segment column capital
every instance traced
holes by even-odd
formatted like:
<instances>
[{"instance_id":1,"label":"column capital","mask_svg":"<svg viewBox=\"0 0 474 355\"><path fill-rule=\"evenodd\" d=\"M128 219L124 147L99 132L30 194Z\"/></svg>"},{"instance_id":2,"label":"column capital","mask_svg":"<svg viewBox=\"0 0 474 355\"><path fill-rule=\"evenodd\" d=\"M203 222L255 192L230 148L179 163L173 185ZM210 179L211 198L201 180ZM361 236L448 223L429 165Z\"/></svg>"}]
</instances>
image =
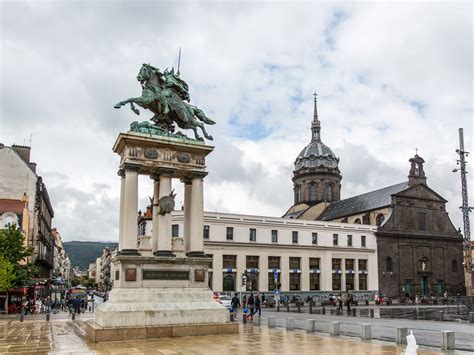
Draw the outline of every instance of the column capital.
<instances>
[{"instance_id":1,"label":"column capital","mask_svg":"<svg viewBox=\"0 0 474 355\"><path fill-rule=\"evenodd\" d=\"M141 167L139 167L141 166L136 164L130 163L124 163L122 169L123 170L133 172L139 172Z\"/></svg>"},{"instance_id":2,"label":"column capital","mask_svg":"<svg viewBox=\"0 0 474 355\"><path fill-rule=\"evenodd\" d=\"M183 178L183 179L187 178L192 180L195 179L203 179L209 174L206 172L191 172L187 174L185 178Z\"/></svg>"},{"instance_id":3,"label":"column capital","mask_svg":"<svg viewBox=\"0 0 474 355\"><path fill-rule=\"evenodd\" d=\"M158 179L160 176L173 177L174 173L175 173L176 169L168 168L157 168L159 169L155 169L151 175L150 173L150 177L153 179Z\"/></svg>"},{"instance_id":4,"label":"column capital","mask_svg":"<svg viewBox=\"0 0 474 355\"><path fill-rule=\"evenodd\" d=\"M192 182L192 178L188 177L184 177L179 180L186 185L190 185Z\"/></svg>"},{"instance_id":5,"label":"column capital","mask_svg":"<svg viewBox=\"0 0 474 355\"><path fill-rule=\"evenodd\" d=\"M119 169L117 173L117 175L121 177L121 178L125 177L125 170L123 169Z\"/></svg>"}]
</instances>

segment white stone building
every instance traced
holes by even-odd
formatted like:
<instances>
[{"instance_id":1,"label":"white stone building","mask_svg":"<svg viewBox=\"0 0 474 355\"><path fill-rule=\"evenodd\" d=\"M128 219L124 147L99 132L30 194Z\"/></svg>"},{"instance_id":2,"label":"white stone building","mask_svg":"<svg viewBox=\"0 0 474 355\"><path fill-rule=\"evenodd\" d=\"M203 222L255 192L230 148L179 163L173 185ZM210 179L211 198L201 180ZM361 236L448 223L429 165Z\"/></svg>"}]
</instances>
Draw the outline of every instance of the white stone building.
<instances>
[{"instance_id":1,"label":"white stone building","mask_svg":"<svg viewBox=\"0 0 474 355\"><path fill-rule=\"evenodd\" d=\"M209 277L212 290L220 292L257 290L263 292L273 291L276 285L274 277L276 275L282 292L304 291L309 293L351 291L367 294L378 289L377 256L375 235L376 227L367 225L314 221L293 220L281 218L219 213L205 212L203 233L205 254L212 255L212 264ZM184 215L182 211L174 211L172 217L173 253L178 254L184 252L179 248L182 244ZM139 235L151 236L152 220L148 209L146 213L140 216L138 228ZM242 286L242 275L246 276L246 287Z\"/></svg>"}]
</instances>

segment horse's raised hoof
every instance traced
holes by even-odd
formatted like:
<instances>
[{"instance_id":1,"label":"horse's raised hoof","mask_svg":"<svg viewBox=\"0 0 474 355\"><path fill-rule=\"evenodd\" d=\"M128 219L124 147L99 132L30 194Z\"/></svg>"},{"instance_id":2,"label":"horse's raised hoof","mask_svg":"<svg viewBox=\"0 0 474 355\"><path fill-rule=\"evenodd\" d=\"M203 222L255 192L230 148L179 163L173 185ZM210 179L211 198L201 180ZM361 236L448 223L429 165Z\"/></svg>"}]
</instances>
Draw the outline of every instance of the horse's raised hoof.
<instances>
[{"instance_id":1,"label":"horse's raised hoof","mask_svg":"<svg viewBox=\"0 0 474 355\"><path fill-rule=\"evenodd\" d=\"M206 137L208 140L213 140L213 137L210 135Z\"/></svg>"},{"instance_id":2,"label":"horse's raised hoof","mask_svg":"<svg viewBox=\"0 0 474 355\"><path fill-rule=\"evenodd\" d=\"M117 109L121 108L122 104L121 106L121 103L118 103L113 107Z\"/></svg>"}]
</instances>

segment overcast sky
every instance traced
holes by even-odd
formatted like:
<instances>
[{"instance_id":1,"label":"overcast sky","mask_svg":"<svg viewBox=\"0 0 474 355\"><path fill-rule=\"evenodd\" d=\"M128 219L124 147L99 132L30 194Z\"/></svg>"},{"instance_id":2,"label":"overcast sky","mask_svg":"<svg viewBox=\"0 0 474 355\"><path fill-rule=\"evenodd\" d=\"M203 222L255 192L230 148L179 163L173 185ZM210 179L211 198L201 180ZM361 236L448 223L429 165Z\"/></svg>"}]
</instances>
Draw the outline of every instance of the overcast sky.
<instances>
[{"instance_id":1,"label":"overcast sky","mask_svg":"<svg viewBox=\"0 0 474 355\"><path fill-rule=\"evenodd\" d=\"M54 224L65 240L88 240L113 241L118 239L119 179L116 175L119 159L111 150L118 133L127 131L131 122L137 118L127 106L117 111L113 104L141 93L136 77L142 63L150 63L162 69L177 65L178 47L182 47L181 76L190 86L191 101L218 123L208 129L214 137L215 150L207 160L209 173L205 181L205 210L212 211L281 216L293 202L292 177L294 159L309 141L313 106L313 92L317 90L323 142L339 156L342 175L342 198L405 181L409 170L408 159L414 155L416 146L424 159L428 185L449 201L447 207L455 227L462 227L460 183L459 175L451 172L456 166L459 127L464 127L466 148L473 152L473 3L341 3L281 2L254 3L206 2L201 5L182 2L97 1L51 2L2 2L1 6L1 93L0 142L6 145L22 144L32 135L32 157L45 181L55 210ZM144 209L153 189L150 179L143 177L140 181L140 208ZM183 201L181 187L177 182L179 207ZM142 109L140 119L145 120L153 115ZM471 202L474 197L473 180L469 178Z\"/></svg>"}]
</instances>

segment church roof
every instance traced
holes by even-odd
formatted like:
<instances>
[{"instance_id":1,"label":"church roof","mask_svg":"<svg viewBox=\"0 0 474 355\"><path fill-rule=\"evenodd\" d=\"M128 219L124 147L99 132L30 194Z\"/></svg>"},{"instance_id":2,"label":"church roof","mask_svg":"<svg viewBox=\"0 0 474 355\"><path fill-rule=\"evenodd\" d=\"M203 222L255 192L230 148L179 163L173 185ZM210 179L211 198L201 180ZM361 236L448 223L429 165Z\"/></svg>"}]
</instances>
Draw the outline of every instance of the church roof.
<instances>
[{"instance_id":1,"label":"church roof","mask_svg":"<svg viewBox=\"0 0 474 355\"><path fill-rule=\"evenodd\" d=\"M379 208L385 207L391 205L391 196L400 192L408 188L409 187L408 182L405 182L390 186L363 194L335 202L330 205L318 218L320 220L331 220Z\"/></svg>"}]
</instances>

